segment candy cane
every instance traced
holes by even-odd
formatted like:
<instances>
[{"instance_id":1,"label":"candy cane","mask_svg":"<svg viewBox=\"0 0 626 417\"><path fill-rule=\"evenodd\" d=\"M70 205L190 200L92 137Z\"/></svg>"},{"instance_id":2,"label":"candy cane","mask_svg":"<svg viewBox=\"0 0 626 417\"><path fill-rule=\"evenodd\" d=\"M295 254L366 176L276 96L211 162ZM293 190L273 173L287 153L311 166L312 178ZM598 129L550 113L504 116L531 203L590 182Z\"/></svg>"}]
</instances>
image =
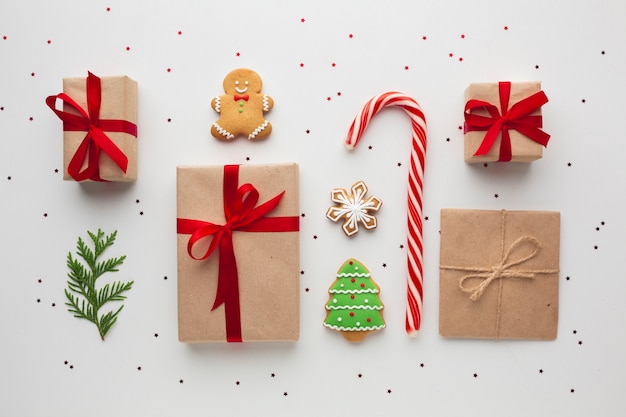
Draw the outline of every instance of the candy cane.
<instances>
[{"instance_id":1,"label":"candy cane","mask_svg":"<svg viewBox=\"0 0 626 417\"><path fill-rule=\"evenodd\" d=\"M424 167L426 147L426 124L424 115L418 103L413 99L404 94L397 92L387 92L371 98L356 116L350 127L345 142L346 147L351 151L356 146L370 121L379 111L386 107L396 106L401 108L411 117L412 133L412 146L408 184L408 248L407 257L408 268L406 330L409 335L415 335L420 327L423 296L423 250L422 227L422 203Z\"/></svg>"}]
</instances>

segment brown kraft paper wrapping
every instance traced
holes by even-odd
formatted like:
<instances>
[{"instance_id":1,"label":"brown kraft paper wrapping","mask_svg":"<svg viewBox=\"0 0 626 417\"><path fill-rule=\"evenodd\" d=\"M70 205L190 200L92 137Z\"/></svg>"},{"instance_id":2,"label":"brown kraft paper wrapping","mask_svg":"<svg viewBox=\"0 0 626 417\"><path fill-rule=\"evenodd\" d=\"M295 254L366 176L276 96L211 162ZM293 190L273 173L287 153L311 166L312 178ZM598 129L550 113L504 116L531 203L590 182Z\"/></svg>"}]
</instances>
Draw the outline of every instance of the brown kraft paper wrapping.
<instances>
[{"instance_id":1,"label":"brown kraft paper wrapping","mask_svg":"<svg viewBox=\"0 0 626 417\"><path fill-rule=\"evenodd\" d=\"M100 120L124 120L137 124L138 100L138 89L137 82L126 76L101 76L101 93ZM100 178L107 181L124 182L131 182L137 180L137 138L130 134L122 132L106 132L104 132L129 159L126 174L102 151L99 158L99 166ZM68 173L68 165L85 136L87 132L77 131L63 131L63 141L64 180L74 180ZM88 110L86 92L86 78L63 78L63 92L69 96L84 109ZM64 111L76 113L69 105L64 104ZM86 160L81 170L87 165Z\"/></svg>"},{"instance_id":2,"label":"brown kraft paper wrapping","mask_svg":"<svg viewBox=\"0 0 626 417\"><path fill-rule=\"evenodd\" d=\"M296 341L299 337L299 232L255 232L233 231L233 245L238 273L242 341ZM219 248L205 260L194 260L188 255L187 248L190 234L178 234L178 307L179 341L184 342L226 342L224 304L211 311L216 295L219 260ZM204 167L177 167L177 217L201 220L221 225L225 222L223 202L224 166L208 166ZM286 191L279 204L267 217L292 216L299 217L299 191L298 168L297 164L278 164L274 165L241 165L239 169L239 186L249 182L260 192L257 206ZM198 257L205 253L211 238L207 237L192 252Z\"/></svg>"},{"instance_id":3,"label":"brown kraft paper wrapping","mask_svg":"<svg viewBox=\"0 0 626 417\"><path fill-rule=\"evenodd\" d=\"M551 340L556 339L558 319L558 278L560 242L560 213L544 211L506 211L441 209L440 296L440 311L439 332L443 337L499 339L497 338Z\"/></svg>"},{"instance_id":4,"label":"brown kraft paper wrapping","mask_svg":"<svg viewBox=\"0 0 626 417\"><path fill-rule=\"evenodd\" d=\"M485 137L486 131L469 131L464 134L464 160L468 163L478 163L498 161L501 141L501 132L487 154L478 156L473 156ZM515 130L509 129L512 157L510 162L530 162L542 158L543 146ZM487 83L471 83L465 91L465 102L471 99L486 101L496 106L502 115L502 110L500 106L499 82L489 82ZM536 93L541 91L541 82L535 81L531 82L512 82L508 109L515 103ZM541 108L529 114L532 115L542 115Z\"/></svg>"}]
</instances>

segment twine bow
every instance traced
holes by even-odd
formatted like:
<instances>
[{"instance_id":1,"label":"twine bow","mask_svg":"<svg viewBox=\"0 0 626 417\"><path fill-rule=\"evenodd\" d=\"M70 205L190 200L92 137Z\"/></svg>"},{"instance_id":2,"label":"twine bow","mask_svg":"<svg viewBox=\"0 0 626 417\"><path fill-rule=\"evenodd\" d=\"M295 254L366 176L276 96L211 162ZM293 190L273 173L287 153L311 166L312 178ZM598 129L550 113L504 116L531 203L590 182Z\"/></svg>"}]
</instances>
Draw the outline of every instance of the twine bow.
<instances>
[{"instance_id":1,"label":"twine bow","mask_svg":"<svg viewBox=\"0 0 626 417\"><path fill-rule=\"evenodd\" d=\"M511 245L503 256L500 262L490 267L473 267L443 266L440 268L450 270L465 271L470 273L460 278L459 283L459 287L463 292L470 293L470 299L477 302L489 285L497 279L511 278L532 279L539 274L548 274L557 273L558 270L543 269L539 270L531 270L527 269L515 270L511 270L512 267L522 264L536 256L540 248L539 242L536 238L529 236L524 236L519 238ZM532 251L526 255L514 260L509 261L513 253L517 248L522 246L526 242L531 243ZM465 282L472 279L481 279L480 283L472 287L465 286Z\"/></svg>"}]
</instances>

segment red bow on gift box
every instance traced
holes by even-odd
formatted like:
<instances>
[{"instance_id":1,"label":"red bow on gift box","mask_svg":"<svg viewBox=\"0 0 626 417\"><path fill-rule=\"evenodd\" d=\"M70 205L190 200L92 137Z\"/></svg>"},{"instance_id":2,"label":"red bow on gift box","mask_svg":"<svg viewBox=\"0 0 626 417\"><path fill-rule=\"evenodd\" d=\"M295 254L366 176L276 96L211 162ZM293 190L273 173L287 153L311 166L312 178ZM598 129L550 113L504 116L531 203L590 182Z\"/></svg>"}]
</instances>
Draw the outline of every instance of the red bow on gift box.
<instances>
[{"instance_id":1,"label":"red bow on gift box","mask_svg":"<svg viewBox=\"0 0 626 417\"><path fill-rule=\"evenodd\" d=\"M77 181L81 181L89 179L95 181L104 181L99 175L99 159L101 150L107 154L124 173L126 173L128 162L128 158L104 132L122 132L137 137L137 127L134 123L123 120L101 120L99 115L101 102L101 82L100 78L89 72L86 82L87 110L83 109L79 104L66 94L62 93L47 97L46 104L63 122L63 131L86 131L87 133L72 158L68 166L68 174ZM57 98L66 103L76 112L68 112L56 109ZM87 159L87 166L81 171L85 159Z\"/></svg>"},{"instance_id":2,"label":"red bow on gift box","mask_svg":"<svg viewBox=\"0 0 626 417\"><path fill-rule=\"evenodd\" d=\"M277 207L284 194L284 191L271 199L257 206L259 196L259 192L253 185L248 183L238 186L239 165L225 165L224 169L223 190L224 212L226 223L222 225L200 220L177 218L177 233L182 234L190 234L187 250L190 257L197 260L203 260L207 258L219 247L219 256L218 279L216 295L212 311L224 303L226 332L228 342L242 342L238 274L233 244L233 232L237 231L248 232L290 232L299 230L299 216L277 217L265 217ZM211 243L203 256L199 257L194 256L192 252L193 246L202 239L213 235Z\"/></svg>"},{"instance_id":3,"label":"red bow on gift box","mask_svg":"<svg viewBox=\"0 0 626 417\"><path fill-rule=\"evenodd\" d=\"M501 140L499 161L510 161L512 157L511 144L509 130L515 130L532 140L544 146L548 143L550 135L542 131L542 115L529 115L549 101L543 90L538 92L517 102L508 109L511 86L511 82L499 82L499 93L501 114L497 106L485 101L472 99L465 104L465 117L464 132L475 131L487 131L484 138L474 156L478 156L487 154L496 140L500 132L502 133ZM486 110L489 116L480 115L471 112L480 109Z\"/></svg>"}]
</instances>

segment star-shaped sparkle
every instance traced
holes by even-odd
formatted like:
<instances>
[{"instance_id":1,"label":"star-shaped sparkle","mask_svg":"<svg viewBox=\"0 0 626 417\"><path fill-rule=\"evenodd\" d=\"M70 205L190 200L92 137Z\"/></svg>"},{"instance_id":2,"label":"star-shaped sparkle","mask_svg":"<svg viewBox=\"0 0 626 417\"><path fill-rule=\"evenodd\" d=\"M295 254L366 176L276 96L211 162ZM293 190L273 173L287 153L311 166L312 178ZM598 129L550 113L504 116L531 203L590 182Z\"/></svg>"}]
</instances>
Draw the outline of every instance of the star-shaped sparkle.
<instances>
[{"instance_id":1,"label":"star-shaped sparkle","mask_svg":"<svg viewBox=\"0 0 626 417\"><path fill-rule=\"evenodd\" d=\"M336 223L339 219L344 219L342 227L345 234L349 237L357 233L360 222L367 230L376 228L377 224L377 220L375 216L369 213L378 211L382 205L382 201L376 197L372 196L365 198L368 190L366 185L363 181L359 181L352 185L350 195L345 189L339 188L331 190L331 200L338 205L327 208L326 217Z\"/></svg>"}]
</instances>

